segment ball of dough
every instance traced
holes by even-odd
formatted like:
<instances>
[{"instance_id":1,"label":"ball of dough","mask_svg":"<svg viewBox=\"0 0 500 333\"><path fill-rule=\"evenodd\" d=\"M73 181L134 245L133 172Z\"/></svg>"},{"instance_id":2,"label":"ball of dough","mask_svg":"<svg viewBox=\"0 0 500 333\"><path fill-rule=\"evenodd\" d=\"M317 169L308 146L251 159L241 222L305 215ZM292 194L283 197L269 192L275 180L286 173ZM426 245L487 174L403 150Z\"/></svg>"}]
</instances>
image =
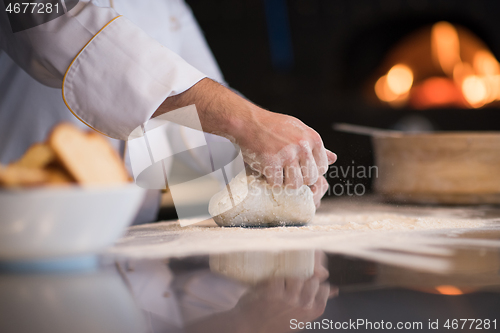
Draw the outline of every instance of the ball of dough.
<instances>
[{"instance_id":1,"label":"ball of dough","mask_svg":"<svg viewBox=\"0 0 500 333\"><path fill-rule=\"evenodd\" d=\"M311 189L305 185L297 189L291 189L284 186L270 186L263 177L257 177L244 169L229 184L230 194L227 187L213 196L209 204L209 212L219 226L252 227L263 227L299 225L303 225L311 221L315 213L315 206Z\"/></svg>"}]
</instances>

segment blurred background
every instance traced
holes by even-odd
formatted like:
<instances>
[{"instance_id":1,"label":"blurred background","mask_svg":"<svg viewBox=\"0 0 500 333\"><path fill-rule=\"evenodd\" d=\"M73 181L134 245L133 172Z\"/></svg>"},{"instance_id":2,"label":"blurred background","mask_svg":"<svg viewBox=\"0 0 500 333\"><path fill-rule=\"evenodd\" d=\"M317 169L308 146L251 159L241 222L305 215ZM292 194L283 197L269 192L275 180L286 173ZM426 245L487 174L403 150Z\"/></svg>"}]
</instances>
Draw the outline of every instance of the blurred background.
<instances>
[{"instance_id":1,"label":"blurred background","mask_svg":"<svg viewBox=\"0 0 500 333\"><path fill-rule=\"evenodd\" d=\"M417 131L428 130L483 131L500 129L500 67L497 60L500 56L500 2L493 0L227 0L217 1L187 0L199 23L229 85L260 106L273 111L293 115L318 131L324 139L326 147L338 154L337 168L351 166L370 166L374 164L370 138L336 132L332 128L332 123L343 122L378 127ZM329 179L330 185L352 181L349 176ZM369 193L372 179L356 179L354 184L363 183Z\"/></svg>"}]
</instances>

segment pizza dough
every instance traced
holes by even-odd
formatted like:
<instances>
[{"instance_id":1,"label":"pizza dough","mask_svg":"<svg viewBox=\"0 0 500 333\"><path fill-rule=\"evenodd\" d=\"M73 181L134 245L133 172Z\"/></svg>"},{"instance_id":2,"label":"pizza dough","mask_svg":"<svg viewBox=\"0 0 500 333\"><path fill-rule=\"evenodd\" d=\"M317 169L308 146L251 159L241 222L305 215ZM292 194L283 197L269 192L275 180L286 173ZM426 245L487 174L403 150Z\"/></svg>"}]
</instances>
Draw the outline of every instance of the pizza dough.
<instances>
[{"instance_id":1,"label":"pizza dough","mask_svg":"<svg viewBox=\"0 0 500 333\"><path fill-rule=\"evenodd\" d=\"M311 189L305 185L297 189L292 189L281 186L271 187L263 177L257 177L245 169L229 183L230 194L227 187L212 197L209 204L209 212L219 226L227 227L231 226L240 227L264 227L298 225L303 225L311 221L315 213L315 206Z\"/></svg>"}]
</instances>

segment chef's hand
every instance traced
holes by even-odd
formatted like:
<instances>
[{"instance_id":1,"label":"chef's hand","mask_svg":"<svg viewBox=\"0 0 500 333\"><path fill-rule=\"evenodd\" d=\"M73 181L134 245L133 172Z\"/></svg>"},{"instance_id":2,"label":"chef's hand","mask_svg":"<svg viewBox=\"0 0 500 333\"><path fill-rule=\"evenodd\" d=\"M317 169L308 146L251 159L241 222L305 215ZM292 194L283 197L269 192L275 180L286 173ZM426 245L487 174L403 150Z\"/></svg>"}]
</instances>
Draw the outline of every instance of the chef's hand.
<instances>
[{"instance_id":1,"label":"chef's hand","mask_svg":"<svg viewBox=\"0 0 500 333\"><path fill-rule=\"evenodd\" d=\"M203 130L209 133L224 136L240 146L245 161L253 169L263 174L271 185L285 185L291 188L297 188L303 185L317 185L321 175L325 174L329 164L335 163L336 155L324 148L322 140L318 133L297 119L293 117L264 110L219 84L209 79L203 79L184 93L167 98L155 113L153 117L184 106L195 104L199 114Z\"/></svg>"},{"instance_id":2,"label":"chef's hand","mask_svg":"<svg viewBox=\"0 0 500 333\"><path fill-rule=\"evenodd\" d=\"M313 193L313 197L316 208L319 208L321 199L329 188L329 184L324 176L320 176L315 184L310 187Z\"/></svg>"},{"instance_id":3,"label":"chef's hand","mask_svg":"<svg viewBox=\"0 0 500 333\"><path fill-rule=\"evenodd\" d=\"M245 122L243 130L235 132L237 142L242 149L243 157L250 167L264 175L270 185L284 185L291 188L298 188L304 184L309 185L316 184L320 176L327 172L328 165L336 161L336 155L324 148L322 140L319 134L296 118L290 116L274 113L255 107L251 118Z\"/></svg>"}]
</instances>

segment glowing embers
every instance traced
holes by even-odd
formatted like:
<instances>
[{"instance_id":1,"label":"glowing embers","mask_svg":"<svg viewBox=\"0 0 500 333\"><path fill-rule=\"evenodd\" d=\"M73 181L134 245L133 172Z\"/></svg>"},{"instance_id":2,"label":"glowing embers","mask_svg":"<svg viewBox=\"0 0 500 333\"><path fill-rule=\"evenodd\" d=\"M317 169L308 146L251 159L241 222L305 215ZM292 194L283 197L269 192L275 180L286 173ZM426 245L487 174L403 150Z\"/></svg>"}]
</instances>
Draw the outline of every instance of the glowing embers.
<instances>
[{"instance_id":1,"label":"glowing embers","mask_svg":"<svg viewBox=\"0 0 500 333\"><path fill-rule=\"evenodd\" d=\"M419 109L450 107L465 108L478 108L500 100L500 64L494 56L480 39L464 28L455 26L447 22L438 22L431 27L425 28L409 36L391 51L388 55L384 67L390 69L377 79L374 87L377 99L394 107L408 106Z\"/></svg>"},{"instance_id":2,"label":"glowing embers","mask_svg":"<svg viewBox=\"0 0 500 333\"><path fill-rule=\"evenodd\" d=\"M387 74L381 77L377 82L375 86L375 91L379 99L385 102L388 102L392 104L400 104L408 99L408 95L413 83L413 72L409 67L403 64L397 64L390 69Z\"/></svg>"},{"instance_id":3,"label":"glowing embers","mask_svg":"<svg viewBox=\"0 0 500 333\"><path fill-rule=\"evenodd\" d=\"M411 100L409 104L416 109L422 109L446 107L457 107L462 108L467 107L467 103L465 100L461 90L451 79L443 77L432 77L427 79L412 89Z\"/></svg>"},{"instance_id":4,"label":"glowing embers","mask_svg":"<svg viewBox=\"0 0 500 333\"><path fill-rule=\"evenodd\" d=\"M485 104L485 101L488 95L488 89L486 83L482 79L482 78L478 76L473 75L465 78L462 84L462 91L466 100L474 107L479 107Z\"/></svg>"},{"instance_id":5,"label":"glowing embers","mask_svg":"<svg viewBox=\"0 0 500 333\"><path fill-rule=\"evenodd\" d=\"M453 25L447 22L439 22L434 24L431 31L431 48L433 61L438 64L447 75L452 75L455 65L461 62L460 53L460 43L457 31Z\"/></svg>"},{"instance_id":6,"label":"glowing embers","mask_svg":"<svg viewBox=\"0 0 500 333\"><path fill-rule=\"evenodd\" d=\"M493 55L488 50L480 50L475 53L473 60L472 67L473 74L465 75L461 83L458 76L459 66L457 69L457 75L456 79L454 71L454 77L458 84L460 82L464 96L471 106L476 107L480 107L484 105L500 99L500 65ZM470 64L465 64L466 68L471 68Z\"/></svg>"}]
</instances>

